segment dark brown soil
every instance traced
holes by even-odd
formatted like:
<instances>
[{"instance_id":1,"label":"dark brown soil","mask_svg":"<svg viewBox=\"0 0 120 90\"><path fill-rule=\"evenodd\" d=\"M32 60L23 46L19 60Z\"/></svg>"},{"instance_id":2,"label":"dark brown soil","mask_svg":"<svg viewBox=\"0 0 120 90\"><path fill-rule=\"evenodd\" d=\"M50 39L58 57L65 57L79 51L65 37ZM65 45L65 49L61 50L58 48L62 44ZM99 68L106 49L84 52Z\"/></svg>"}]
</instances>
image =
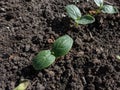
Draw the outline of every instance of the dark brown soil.
<instances>
[{"instance_id":1,"label":"dark brown soil","mask_svg":"<svg viewBox=\"0 0 120 90\"><path fill-rule=\"evenodd\" d=\"M65 5L72 4L72 0L0 0L0 90L13 90L19 83L20 79L29 79L31 84L28 88L28 90L120 90L120 61L116 60L116 55L120 55L120 14L109 15L107 14L100 14L95 16L96 20L95 23L88 25L81 25L77 28L71 26L70 20L65 16L66 14L64 9ZM32 58L41 50L50 49L52 44L48 42L51 38L54 40L60 36L65 34L70 35L74 40L74 44L69 54L64 57L59 58L53 65L48 68L41 71L35 71L32 66L31 63ZM94 3L90 2L85 2L85 0L81 0L77 5L81 10L82 13L85 14L90 10L97 7ZM119 8L120 4L120 0L109 0L111 3Z\"/></svg>"}]
</instances>

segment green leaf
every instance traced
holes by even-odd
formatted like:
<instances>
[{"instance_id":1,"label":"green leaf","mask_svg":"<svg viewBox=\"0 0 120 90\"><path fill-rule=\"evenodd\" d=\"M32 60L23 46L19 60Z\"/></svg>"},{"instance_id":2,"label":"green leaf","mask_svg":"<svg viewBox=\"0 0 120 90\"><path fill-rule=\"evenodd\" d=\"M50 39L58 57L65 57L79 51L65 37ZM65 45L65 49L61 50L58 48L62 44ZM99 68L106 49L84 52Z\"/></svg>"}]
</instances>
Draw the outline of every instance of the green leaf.
<instances>
[{"instance_id":1,"label":"green leaf","mask_svg":"<svg viewBox=\"0 0 120 90\"><path fill-rule=\"evenodd\" d=\"M68 16L74 20L75 20L81 17L81 13L78 7L74 5L67 5L65 8L67 12Z\"/></svg>"},{"instance_id":2,"label":"green leaf","mask_svg":"<svg viewBox=\"0 0 120 90\"><path fill-rule=\"evenodd\" d=\"M21 82L14 90L26 90L28 86L30 83L28 80L25 80Z\"/></svg>"},{"instance_id":3,"label":"green leaf","mask_svg":"<svg viewBox=\"0 0 120 90\"><path fill-rule=\"evenodd\" d=\"M103 0L94 0L94 1L98 7L102 7L104 2Z\"/></svg>"},{"instance_id":4,"label":"green leaf","mask_svg":"<svg viewBox=\"0 0 120 90\"><path fill-rule=\"evenodd\" d=\"M110 5L104 5L102 8L102 12L104 13L115 14L113 13L118 13L118 9Z\"/></svg>"},{"instance_id":5,"label":"green leaf","mask_svg":"<svg viewBox=\"0 0 120 90\"><path fill-rule=\"evenodd\" d=\"M95 19L93 16L89 15L85 15L83 16L78 20L74 21L79 24L85 24L83 25L92 23L96 20Z\"/></svg>"},{"instance_id":6,"label":"green leaf","mask_svg":"<svg viewBox=\"0 0 120 90\"><path fill-rule=\"evenodd\" d=\"M52 51L56 57L64 56L64 55L68 53L71 48L73 44L73 40L70 36L66 35L60 37L54 42L53 46Z\"/></svg>"},{"instance_id":7,"label":"green leaf","mask_svg":"<svg viewBox=\"0 0 120 90\"><path fill-rule=\"evenodd\" d=\"M115 57L120 60L120 56L118 55Z\"/></svg>"},{"instance_id":8,"label":"green leaf","mask_svg":"<svg viewBox=\"0 0 120 90\"><path fill-rule=\"evenodd\" d=\"M40 52L33 58L32 63L33 63L33 67L37 70L40 70L46 68L52 64L55 60L55 56L52 55L50 50L44 50Z\"/></svg>"}]
</instances>

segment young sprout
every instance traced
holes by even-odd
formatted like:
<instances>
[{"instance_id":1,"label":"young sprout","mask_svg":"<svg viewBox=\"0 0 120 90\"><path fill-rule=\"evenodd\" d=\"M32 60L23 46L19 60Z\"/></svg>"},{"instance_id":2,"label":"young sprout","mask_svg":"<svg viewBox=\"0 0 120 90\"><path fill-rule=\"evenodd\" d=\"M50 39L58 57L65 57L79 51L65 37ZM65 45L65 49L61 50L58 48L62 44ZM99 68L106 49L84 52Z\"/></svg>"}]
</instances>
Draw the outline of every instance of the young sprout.
<instances>
[{"instance_id":1,"label":"young sprout","mask_svg":"<svg viewBox=\"0 0 120 90\"><path fill-rule=\"evenodd\" d=\"M33 58L32 62L33 66L36 70L40 70L46 68L52 64L55 60L57 57L63 56L68 53L71 48L73 44L73 40L70 36L66 35L60 37L54 42L52 50L44 50L40 52Z\"/></svg>"},{"instance_id":2,"label":"young sprout","mask_svg":"<svg viewBox=\"0 0 120 90\"><path fill-rule=\"evenodd\" d=\"M82 16L81 13L81 12L77 6L73 5L67 5L65 8L69 17L73 19L77 25L80 24L85 24L83 25L92 23L96 20L95 19L94 17L90 15L86 15Z\"/></svg>"},{"instance_id":3,"label":"young sprout","mask_svg":"<svg viewBox=\"0 0 120 90\"><path fill-rule=\"evenodd\" d=\"M24 80L22 81L21 81L19 85L14 89L12 90L26 90L29 84L30 84L29 80Z\"/></svg>"},{"instance_id":4,"label":"young sprout","mask_svg":"<svg viewBox=\"0 0 120 90\"><path fill-rule=\"evenodd\" d=\"M105 13L111 14L118 13L118 9L115 7L111 5L104 5L104 0L94 0L94 1L99 8L98 9L96 13L102 12Z\"/></svg>"}]
</instances>

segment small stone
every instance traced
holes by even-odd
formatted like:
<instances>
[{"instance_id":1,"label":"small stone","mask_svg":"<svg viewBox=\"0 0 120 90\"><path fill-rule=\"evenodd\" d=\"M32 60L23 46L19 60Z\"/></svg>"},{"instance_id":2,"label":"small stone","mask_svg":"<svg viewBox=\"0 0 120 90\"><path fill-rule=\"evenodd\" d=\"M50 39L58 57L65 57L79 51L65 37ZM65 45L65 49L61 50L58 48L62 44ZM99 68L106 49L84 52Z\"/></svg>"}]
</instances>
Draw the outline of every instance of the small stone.
<instances>
[{"instance_id":1,"label":"small stone","mask_svg":"<svg viewBox=\"0 0 120 90\"><path fill-rule=\"evenodd\" d=\"M30 45L25 45L25 50L26 52L30 50Z\"/></svg>"},{"instance_id":2,"label":"small stone","mask_svg":"<svg viewBox=\"0 0 120 90\"><path fill-rule=\"evenodd\" d=\"M5 12L6 11L5 8L0 8L0 12Z\"/></svg>"},{"instance_id":3,"label":"small stone","mask_svg":"<svg viewBox=\"0 0 120 90\"><path fill-rule=\"evenodd\" d=\"M80 38L76 38L75 42L79 45L82 45L83 43L81 39Z\"/></svg>"},{"instance_id":4,"label":"small stone","mask_svg":"<svg viewBox=\"0 0 120 90\"><path fill-rule=\"evenodd\" d=\"M44 75L40 72L39 71L38 77L42 77Z\"/></svg>"},{"instance_id":5,"label":"small stone","mask_svg":"<svg viewBox=\"0 0 120 90\"><path fill-rule=\"evenodd\" d=\"M74 82L76 82L78 79L75 77L73 77L72 80Z\"/></svg>"},{"instance_id":6,"label":"small stone","mask_svg":"<svg viewBox=\"0 0 120 90\"><path fill-rule=\"evenodd\" d=\"M94 84L88 84L88 85L86 89L87 90L95 90L95 88Z\"/></svg>"},{"instance_id":7,"label":"small stone","mask_svg":"<svg viewBox=\"0 0 120 90\"><path fill-rule=\"evenodd\" d=\"M93 63L96 64L100 64L102 62L96 58L94 60L93 58Z\"/></svg>"},{"instance_id":8,"label":"small stone","mask_svg":"<svg viewBox=\"0 0 120 90\"><path fill-rule=\"evenodd\" d=\"M79 57L84 55L84 51L79 51L81 52L78 52L76 56Z\"/></svg>"},{"instance_id":9,"label":"small stone","mask_svg":"<svg viewBox=\"0 0 120 90\"><path fill-rule=\"evenodd\" d=\"M48 43L51 43L49 44L54 43L54 40L52 39L48 39Z\"/></svg>"},{"instance_id":10,"label":"small stone","mask_svg":"<svg viewBox=\"0 0 120 90\"><path fill-rule=\"evenodd\" d=\"M38 83L37 84L37 90L45 90L45 88L42 84Z\"/></svg>"},{"instance_id":11,"label":"small stone","mask_svg":"<svg viewBox=\"0 0 120 90\"><path fill-rule=\"evenodd\" d=\"M55 88L54 84L52 84L49 86L53 89L55 89Z\"/></svg>"},{"instance_id":12,"label":"small stone","mask_svg":"<svg viewBox=\"0 0 120 90\"><path fill-rule=\"evenodd\" d=\"M98 54L102 53L100 52L102 51L98 48L96 48L97 55Z\"/></svg>"},{"instance_id":13,"label":"small stone","mask_svg":"<svg viewBox=\"0 0 120 90\"><path fill-rule=\"evenodd\" d=\"M47 72L51 75L49 76L53 76L52 77L56 74L52 71Z\"/></svg>"},{"instance_id":14,"label":"small stone","mask_svg":"<svg viewBox=\"0 0 120 90\"><path fill-rule=\"evenodd\" d=\"M15 88L15 82L11 82L11 87L14 88Z\"/></svg>"},{"instance_id":15,"label":"small stone","mask_svg":"<svg viewBox=\"0 0 120 90\"><path fill-rule=\"evenodd\" d=\"M13 69L18 69L18 67L17 66L13 66Z\"/></svg>"},{"instance_id":16,"label":"small stone","mask_svg":"<svg viewBox=\"0 0 120 90\"><path fill-rule=\"evenodd\" d=\"M50 71L46 69L43 70L51 76L54 76L55 75L54 71Z\"/></svg>"},{"instance_id":17,"label":"small stone","mask_svg":"<svg viewBox=\"0 0 120 90\"><path fill-rule=\"evenodd\" d=\"M67 60L70 60L70 55L69 54L65 56L66 61Z\"/></svg>"},{"instance_id":18,"label":"small stone","mask_svg":"<svg viewBox=\"0 0 120 90\"><path fill-rule=\"evenodd\" d=\"M82 81L84 85L87 84L85 77L82 77Z\"/></svg>"},{"instance_id":19,"label":"small stone","mask_svg":"<svg viewBox=\"0 0 120 90\"><path fill-rule=\"evenodd\" d=\"M98 90L106 90L104 88L99 86L98 88L97 86Z\"/></svg>"},{"instance_id":20,"label":"small stone","mask_svg":"<svg viewBox=\"0 0 120 90\"><path fill-rule=\"evenodd\" d=\"M13 57L13 60L17 61L21 58L20 57L16 55L16 56Z\"/></svg>"},{"instance_id":21,"label":"small stone","mask_svg":"<svg viewBox=\"0 0 120 90\"><path fill-rule=\"evenodd\" d=\"M62 17L66 17L66 15L65 14L61 14Z\"/></svg>"},{"instance_id":22,"label":"small stone","mask_svg":"<svg viewBox=\"0 0 120 90\"><path fill-rule=\"evenodd\" d=\"M104 22L102 17L101 19L100 17L100 23L102 24Z\"/></svg>"},{"instance_id":23,"label":"small stone","mask_svg":"<svg viewBox=\"0 0 120 90\"><path fill-rule=\"evenodd\" d=\"M111 65L107 65L105 66L109 73L110 71L111 73L114 72L114 67Z\"/></svg>"},{"instance_id":24,"label":"small stone","mask_svg":"<svg viewBox=\"0 0 120 90\"><path fill-rule=\"evenodd\" d=\"M37 52L38 51L38 47L37 49L36 45L32 45L30 49L31 49L32 52Z\"/></svg>"}]
</instances>

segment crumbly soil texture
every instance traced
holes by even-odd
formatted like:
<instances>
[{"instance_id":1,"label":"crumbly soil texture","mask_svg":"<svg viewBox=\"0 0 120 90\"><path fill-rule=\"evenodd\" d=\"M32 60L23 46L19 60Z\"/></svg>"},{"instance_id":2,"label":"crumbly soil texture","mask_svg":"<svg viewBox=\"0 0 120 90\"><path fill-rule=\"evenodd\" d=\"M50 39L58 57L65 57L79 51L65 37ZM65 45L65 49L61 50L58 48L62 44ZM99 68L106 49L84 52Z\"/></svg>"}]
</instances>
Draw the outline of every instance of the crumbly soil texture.
<instances>
[{"instance_id":1,"label":"crumbly soil texture","mask_svg":"<svg viewBox=\"0 0 120 90\"><path fill-rule=\"evenodd\" d=\"M82 13L82 15L89 13L89 11L98 8L93 1L87 2L86 0L82 0L78 3L74 3L73 0L0 0L0 90L12 90L19 84L21 80L26 79L30 81L30 85L28 86L27 90L120 90L120 60L116 58L116 55L120 55L120 14L105 14L101 13L94 16L96 20L93 24L85 25L80 25L77 27L75 27L72 20L67 17L64 7L69 4L74 4L78 6ZM58 58L51 66L43 70L39 71L34 70L32 66L32 59L39 51L44 50L51 49L53 42L59 37L66 34L70 35L73 38L74 42L73 46L69 53L66 56ZM110 4L116 6L120 11L120 0L107 0Z\"/></svg>"}]
</instances>

